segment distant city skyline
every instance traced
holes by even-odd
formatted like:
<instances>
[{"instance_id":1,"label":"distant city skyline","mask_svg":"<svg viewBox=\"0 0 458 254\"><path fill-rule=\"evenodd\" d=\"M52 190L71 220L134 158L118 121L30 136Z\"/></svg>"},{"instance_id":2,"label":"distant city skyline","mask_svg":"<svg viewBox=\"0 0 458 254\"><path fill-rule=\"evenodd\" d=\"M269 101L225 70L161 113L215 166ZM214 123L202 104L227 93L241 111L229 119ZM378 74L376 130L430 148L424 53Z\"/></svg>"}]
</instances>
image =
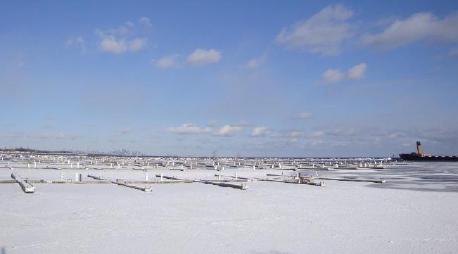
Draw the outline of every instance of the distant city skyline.
<instances>
[{"instance_id":1,"label":"distant city skyline","mask_svg":"<svg viewBox=\"0 0 458 254\"><path fill-rule=\"evenodd\" d=\"M3 3L0 18L0 103L2 110L0 125L0 147L24 147L49 150L110 151L126 149L152 155L227 156L386 156L415 150L415 141L421 140L426 153L458 154L458 1L450 1L133 1L78 1L74 2L36 1L12 1Z\"/></svg>"}]
</instances>

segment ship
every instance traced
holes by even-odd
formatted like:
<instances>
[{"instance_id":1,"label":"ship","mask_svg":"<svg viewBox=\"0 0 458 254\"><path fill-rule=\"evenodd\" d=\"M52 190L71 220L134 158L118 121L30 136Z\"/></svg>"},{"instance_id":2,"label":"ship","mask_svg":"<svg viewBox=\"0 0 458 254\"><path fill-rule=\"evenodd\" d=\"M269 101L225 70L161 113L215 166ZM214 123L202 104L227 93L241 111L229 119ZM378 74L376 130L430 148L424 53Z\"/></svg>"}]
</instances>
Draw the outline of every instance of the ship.
<instances>
[{"instance_id":1,"label":"ship","mask_svg":"<svg viewBox=\"0 0 458 254\"><path fill-rule=\"evenodd\" d=\"M437 155L425 154L423 151L422 146L420 141L416 141L416 153L414 152L407 154L399 154L400 158L407 161L436 161L449 162L451 161L458 162L458 156L441 156Z\"/></svg>"}]
</instances>

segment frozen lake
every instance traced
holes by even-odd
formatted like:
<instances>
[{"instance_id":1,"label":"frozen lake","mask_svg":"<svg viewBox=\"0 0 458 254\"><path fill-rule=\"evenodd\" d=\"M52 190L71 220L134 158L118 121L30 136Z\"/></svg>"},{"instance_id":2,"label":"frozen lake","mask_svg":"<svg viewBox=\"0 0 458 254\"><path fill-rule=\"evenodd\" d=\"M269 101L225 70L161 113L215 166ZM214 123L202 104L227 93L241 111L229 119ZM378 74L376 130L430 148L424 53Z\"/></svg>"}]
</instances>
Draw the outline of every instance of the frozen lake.
<instances>
[{"instance_id":1,"label":"frozen lake","mask_svg":"<svg viewBox=\"0 0 458 254\"><path fill-rule=\"evenodd\" d=\"M197 183L151 184L152 192L148 193L111 184L36 184L35 194L24 194L17 184L0 184L0 253L170 253L423 253L455 253L458 248L458 163L412 163L387 169L361 170L318 171L319 176L385 179L386 184L376 184L357 182L325 181L327 187L269 182L248 182L249 189L244 191ZM130 170L62 170L18 168L14 170L24 178L56 180L63 178L74 178L74 173L93 174L113 178L144 180L146 172ZM148 174L150 178L156 173L196 179L214 179L215 171L204 170L180 171L151 170ZM253 177L282 172L278 170L229 169L221 174ZM0 167L0 180L10 180L10 169Z\"/></svg>"}]
</instances>

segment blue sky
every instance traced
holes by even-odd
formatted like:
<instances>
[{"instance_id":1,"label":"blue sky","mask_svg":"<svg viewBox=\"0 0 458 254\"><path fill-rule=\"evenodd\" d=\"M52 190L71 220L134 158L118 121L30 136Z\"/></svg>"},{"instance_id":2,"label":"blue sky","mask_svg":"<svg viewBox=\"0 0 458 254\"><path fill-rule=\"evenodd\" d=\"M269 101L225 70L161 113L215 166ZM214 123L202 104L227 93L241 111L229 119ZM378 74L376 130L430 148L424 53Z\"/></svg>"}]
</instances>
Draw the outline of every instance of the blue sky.
<instances>
[{"instance_id":1,"label":"blue sky","mask_svg":"<svg viewBox=\"0 0 458 254\"><path fill-rule=\"evenodd\" d=\"M454 1L218 1L72 1L4 1L0 13L0 105L3 110L0 122L0 140L3 147L21 146L42 149L63 149L106 152L123 148L158 155L300 156L383 156L413 150L415 140L422 140L426 151L434 153L458 153L458 2Z\"/></svg>"}]
</instances>

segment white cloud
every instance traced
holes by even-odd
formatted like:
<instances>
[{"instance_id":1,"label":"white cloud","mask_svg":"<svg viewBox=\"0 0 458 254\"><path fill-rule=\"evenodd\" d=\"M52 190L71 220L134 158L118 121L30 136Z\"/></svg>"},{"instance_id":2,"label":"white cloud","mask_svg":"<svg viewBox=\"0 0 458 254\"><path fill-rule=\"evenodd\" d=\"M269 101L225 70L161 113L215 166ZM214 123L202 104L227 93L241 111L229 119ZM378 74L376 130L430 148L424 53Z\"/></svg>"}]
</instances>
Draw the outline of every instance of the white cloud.
<instances>
[{"instance_id":1,"label":"white cloud","mask_svg":"<svg viewBox=\"0 0 458 254\"><path fill-rule=\"evenodd\" d=\"M366 35L362 38L362 42L367 45L378 46L384 48L394 48L418 41L425 40L447 42L458 42L458 14L456 13L441 19L428 12L423 12L421 13L416 13L405 19L397 20L392 22L380 33Z\"/></svg>"},{"instance_id":2,"label":"white cloud","mask_svg":"<svg viewBox=\"0 0 458 254\"><path fill-rule=\"evenodd\" d=\"M217 130L215 134L219 136L230 136L234 135L243 130L243 127L234 125L226 125Z\"/></svg>"},{"instance_id":3,"label":"white cloud","mask_svg":"<svg viewBox=\"0 0 458 254\"><path fill-rule=\"evenodd\" d=\"M341 70L335 69L329 69L325 71L322 76L323 80L330 83L337 82L342 80L345 78L345 74L340 71Z\"/></svg>"},{"instance_id":4,"label":"white cloud","mask_svg":"<svg viewBox=\"0 0 458 254\"><path fill-rule=\"evenodd\" d=\"M170 132L177 134L185 135L196 134L200 134L209 133L211 130L211 128L207 127L201 127L194 125L190 123L186 123L188 124L183 124L182 126L176 127L171 127L167 129Z\"/></svg>"},{"instance_id":5,"label":"white cloud","mask_svg":"<svg viewBox=\"0 0 458 254\"><path fill-rule=\"evenodd\" d=\"M118 41L115 37L109 36L106 37L101 40L101 41L99 45L102 50L106 52L117 54L119 54L124 52L128 49L127 48L125 41Z\"/></svg>"},{"instance_id":6,"label":"white cloud","mask_svg":"<svg viewBox=\"0 0 458 254\"><path fill-rule=\"evenodd\" d=\"M337 69L329 69L325 71L322 75L322 79L326 82L329 83L333 83L338 82L344 80L358 80L363 78L367 68L367 64L365 63L361 63L352 67L345 73Z\"/></svg>"},{"instance_id":7,"label":"white cloud","mask_svg":"<svg viewBox=\"0 0 458 254\"><path fill-rule=\"evenodd\" d=\"M146 38L135 38L130 41L129 42L129 50L134 52L137 51L138 51L144 48L146 44Z\"/></svg>"},{"instance_id":8,"label":"white cloud","mask_svg":"<svg viewBox=\"0 0 458 254\"><path fill-rule=\"evenodd\" d=\"M351 26L348 21L352 16L353 12L341 5L332 5L323 9L308 19L302 22L300 22L288 28L284 28L277 36L276 41L288 47L302 49L312 53L316 53L324 55L335 55L339 54L342 45L344 41L352 37Z\"/></svg>"},{"instance_id":9,"label":"white cloud","mask_svg":"<svg viewBox=\"0 0 458 254\"><path fill-rule=\"evenodd\" d=\"M152 27L152 24L149 18L147 17L142 17L139 19L139 23L145 27L148 28Z\"/></svg>"},{"instance_id":10,"label":"white cloud","mask_svg":"<svg viewBox=\"0 0 458 254\"><path fill-rule=\"evenodd\" d=\"M175 67L176 67L177 63L176 60L176 56L165 56L159 59L160 60L155 61L155 66L162 69L169 69Z\"/></svg>"},{"instance_id":11,"label":"white cloud","mask_svg":"<svg viewBox=\"0 0 458 254\"><path fill-rule=\"evenodd\" d=\"M242 131L243 131L244 127L240 125L225 125L220 128L213 128L209 126L205 127L201 127L193 124L191 123L187 123L177 127L170 127L166 130L172 133L183 135L188 135L207 134L211 133L214 135L219 136L223 136L227 137L232 136ZM268 130L261 130L261 132L266 131Z\"/></svg>"},{"instance_id":12,"label":"white cloud","mask_svg":"<svg viewBox=\"0 0 458 254\"><path fill-rule=\"evenodd\" d=\"M134 23L130 22L126 22L125 24L115 29L100 30L96 31L100 38L99 44L99 48L103 51L109 53L116 54L120 54L130 52L136 52L141 50L145 48L146 46L147 39L138 32ZM141 18L139 22L146 22Z\"/></svg>"},{"instance_id":13,"label":"white cloud","mask_svg":"<svg viewBox=\"0 0 458 254\"><path fill-rule=\"evenodd\" d=\"M311 138L319 138L324 136L325 134L325 132L321 130L317 131L315 131L311 133L308 137Z\"/></svg>"},{"instance_id":14,"label":"white cloud","mask_svg":"<svg viewBox=\"0 0 458 254\"><path fill-rule=\"evenodd\" d=\"M357 65L349 69L347 75L348 79L354 80L358 80L362 78L363 78L364 75L367 68L367 64L366 63L362 63Z\"/></svg>"},{"instance_id":15,"label":"white cloud","mask_svg":"<svg viewBox=\"0 0 458 254\"><path fill-rule=\"evenodd\" d=\"M290 142L294 142L294 143L299 141L304 135L305 134L301 131L292 131L288 133L287 132L287 136Z\"/></svg>"},{"instance_id":16,"label":"white cloud","mask_svg":"<svg viewBox=\"0 0 458 254\"><path fill-rule=\"evenodd\" d=\"M246 68L251 69L255 69L257 68L265 62L265 56L261 56L263 57L254 58L250 59L245 65Z\"/></svg>"},{"instance_id":17,"label":"white cloud","mask_svg":"<svg viewBox=\"0 0 458 254\"><path fill-rule=\"evenodd\" d=\"M113 36L106 36L101 40L99 45L103 52L104 51L110 53L117 54L121 54L127 52L134 52L142 50L145 47L146 43L146 38L134 38L130 40L123 39L119 39Z\"/></svg>"},{"instance_id":18,"label":"white cloud","mask_svg":"<svg viewBox=\"0 0 458 254\"><path fill-rule=\"evenodd\" d=\"M269 129L266 127L254 127L252 131L251 136L256 137L264 136L270 133Z\"/></svg>"},{"instance_id":19,"label":"white cloud","mask_svg":"<svg viewBox=\"0 0 458 254\"><path fill-rule=\"evenodd\" d=\"M222 57L221 53L218 51L214 49L207 49L209 50L197 48L199 49L196 49L188 56L187 61L189 64L194 65L202 65L215 63L219 62Z\"/></svg>"},{"instance_id":20,"label":"white cloud","mask_svg":"<svg viewBox=\"0 0 458 254\"><path fill-rule=\"evenodd\" d=\"M302 119L309 119L312 115L311 113L307 112L302 112L298 114L297 117L297 118Z\"/></svg>"},{"instance_id":21,"label":"white cloud","mask_svg":"<svg viewBox=\"0 0 458 254\"><path fill-rule=\"evenodd\" d=\"M76 36L78 37L73 37L68 39L66 42L66 47L74 47L80 49L80 50L83 54L86 50L85 41L83 37L81 36Z\"/></svg>"}]
</instances>

